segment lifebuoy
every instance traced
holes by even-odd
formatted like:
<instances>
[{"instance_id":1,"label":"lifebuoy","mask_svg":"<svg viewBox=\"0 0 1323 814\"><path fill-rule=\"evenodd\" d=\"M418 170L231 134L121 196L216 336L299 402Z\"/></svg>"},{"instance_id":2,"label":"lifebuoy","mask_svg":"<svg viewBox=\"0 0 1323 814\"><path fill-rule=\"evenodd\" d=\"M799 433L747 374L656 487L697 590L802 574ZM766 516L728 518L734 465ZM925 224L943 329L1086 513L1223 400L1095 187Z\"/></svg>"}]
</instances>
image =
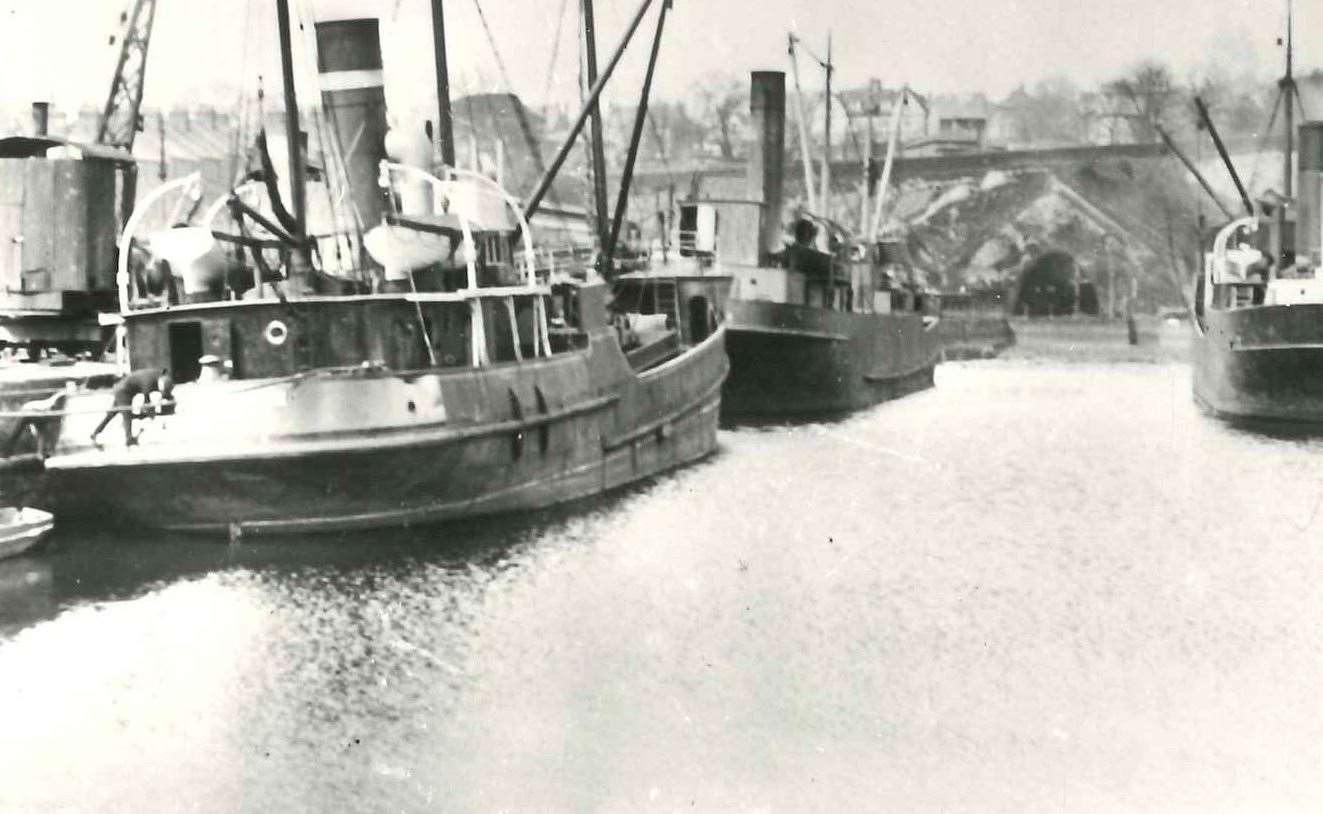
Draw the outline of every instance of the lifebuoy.
<instances>
[{"instance_id":1,"label":"lifebuoy","mask_svg":"<svg viewBox=\"0 0 1323 814\"><path fill-rule=\"evenodd\" d=\"M273 320L268 323L264 332L264 336L267 342L274 346L282 346L286 341L289 334L288 328L282 320Z\"/></svg>"}]
</instances>

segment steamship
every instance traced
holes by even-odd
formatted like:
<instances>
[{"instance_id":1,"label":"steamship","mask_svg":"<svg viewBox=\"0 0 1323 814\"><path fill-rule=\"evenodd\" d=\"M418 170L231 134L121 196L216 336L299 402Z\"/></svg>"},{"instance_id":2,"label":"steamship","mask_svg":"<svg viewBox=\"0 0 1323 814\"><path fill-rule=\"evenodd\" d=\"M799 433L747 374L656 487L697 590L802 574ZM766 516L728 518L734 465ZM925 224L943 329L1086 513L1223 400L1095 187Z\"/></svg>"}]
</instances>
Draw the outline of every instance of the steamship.
<instances>
[{"instance_id":1,"label":"steamship","mask_svg":"<svg viewBox=\"0 0 1323 814\"><path fill-rule=\"evenodd\" d=\"M934 303L926 303L922 292L899 284L905 256L898 241L856 239L837 224L804 212L795 224L793 242L785 242L782 228L785 80L782 72L754 72L751 79L751 131L754 135L747 174L748 199L709 201L707 219L694 218L694 239L717 246L724 268L734 279L729 308L727 348L732 369L723 394L723 415L731 419L800 417L848 412L932 386L934 369L942 351Z\"/></svg>"},{"instance_id":2,"label":"steamship","mask_svg":"<svg viewBox=\"0 0 1323 814\"><path fill-rule=\"evenodd\" d=\"M1323 234L1323 121L1304 122L1296 133L1293 123L1298 95L1293 76L1293 23L1288 3L1284 70L1274 107L1284 112L1283 197L1252 204L1202 102L1196 99L1201 117L1241 194L1248 216L1231 221L1217 231L1196 281L1194 304L1193 394L1196 400L1209 413L1236 423L1292 425L1316 429L1323 424ZM1292 198L1292 180L1297 180L1297 196Z\"/></svg>"},{"instance_id":3,"label":"steamship","mask_svg":"<svg viewBox=\"0 0 1323 814\"><path fill-rule=\"evenodd\" d=\"M14 458L32 463L41 498L33 503L67 517L89 516L154 527L237 535L358 529L533 508L599 493L701 458L714 451L721 387L727 372L723 315L730 282L689 251L616 281L613 293L589 268L570 275L534 237L530 209L484 176L431 162L405 162L409 149L388 157L379 24L376 18L313 20L323 107L336 142L357 147L342 158L348 198L369 228L360 240L353 232L308 234L303 194L305 161L297 138L287 138L290 206L287 210L263 139L260 176L202 208L201 223L142 234L147 212L176 195L199 200L195 177L163 184L133 212L119 241L117 355L120 370L167 370L177 384L168 398L117 408L106 391L61 394L24 417L33 431ZM289 132L298 133L286 0L277 0ZM365 254L375 262L359 277L331 274L331 257ZM104 415L142 413L95 436ZM567 152L589 111L589 101L561 151ZM669 302L669 312L631 304Z\"/></svg>"},{"instance_id":4,"label":"steamship","mask_svg":"<svg viewBox=\"0 0 1323 814\"><path fill-rule=\"evenodd\" d=\"M1219 230L1205 259L1195 292L1196 338L1193 369L1193 391L1200 405L1213 414L1236 422L1323 425L1323 256L1323 222L1319 197L1323 184L1323 122L1307 122L1299 127L1298 196L1294 213L1261 205L1255 215L1234 220Z\"/></svg>"}]
</instances>

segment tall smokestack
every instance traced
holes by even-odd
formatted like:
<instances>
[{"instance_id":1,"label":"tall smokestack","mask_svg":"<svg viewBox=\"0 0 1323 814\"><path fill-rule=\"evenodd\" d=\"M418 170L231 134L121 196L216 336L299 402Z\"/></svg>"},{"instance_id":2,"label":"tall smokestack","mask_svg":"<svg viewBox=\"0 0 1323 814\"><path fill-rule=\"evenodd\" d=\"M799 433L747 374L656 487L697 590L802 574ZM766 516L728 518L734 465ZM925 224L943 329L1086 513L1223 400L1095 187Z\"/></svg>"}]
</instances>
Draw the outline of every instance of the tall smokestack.
<instances>
[{"instance_id":1,"label":"tall smokestack","mask_svg":"<svg viewBox=\"0 0 1323 814\"><path fill-rule=\"evenodd\" d=\"M1298 131L1298 196L1297 221L1295 230L1297 262L1306 261L1317 267L1323 262L1323 121L1312 121L1301 124Z\"/></svg>"},{"instance_id":2,"label":"tall smokestack","mask_svg":"<svg viewBox=\"0 0 1323 814\"><path fill-rule=\"evenodd\" d=\"M48 135L49 124L49 103L43 101L33 102L31 108L33 124L33 131L35 136L44 136Z\"/></svg>"},{"instance_id":3,"label":"tall smokestack","mask_svg":"<svg viewBox=\"0 0 1323 814\"><path fill-rule=\"evenodd\" d=\"M384 196L378 185L379 163L385 156L385 135L387 130L379 20L375 18L324 21L315 23L319 80L323 105L329 125L334 129L339 149L343 149L351 198L365 229L378 224L384 213Z\"/></svg>"},{"instance_id":4,"label":"tall smokestack","mask_svg":"<svg viewBox=\"0 0 1323 814\"><path fill-rule=\"evenodd\" d=\"M785 74L778 71L756 71L751 74L750 130L752 134L746 171L748 197L763 203L759 224L759 258L782 249L781 215L783 195L785 128Z\"/></svg>"}]
</instances>

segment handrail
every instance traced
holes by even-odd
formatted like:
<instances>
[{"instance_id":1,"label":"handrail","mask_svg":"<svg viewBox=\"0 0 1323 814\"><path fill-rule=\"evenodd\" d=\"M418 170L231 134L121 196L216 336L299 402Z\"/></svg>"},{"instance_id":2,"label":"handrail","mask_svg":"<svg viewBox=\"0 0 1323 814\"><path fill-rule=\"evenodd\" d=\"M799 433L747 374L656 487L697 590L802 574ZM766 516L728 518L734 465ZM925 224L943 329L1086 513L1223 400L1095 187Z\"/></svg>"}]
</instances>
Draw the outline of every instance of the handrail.
<instances>
[{"instance_id":1,"label":"handrail","mask_svg":"<svg viewBox=\"0 0 1323 814\"><path fill-rule=\"evenodd\" d=\"M128 270L132 242L138 226L148 210L167 194L177 189L195 188L199 197L202 183L202 172L195 172L181 178L164 183L146 195L141 204L134 208L121 233L117 244L118 252L116 277L121 321L116 327L116 364L122 374L130 370L130 359L127 344L127 327L122 319L128 312L132 301L131 280Z\"/></svg>"},{"instance_id":2,"label":"handrail","mask_svg":"<svg viewBox=\"0 0 1323 814\"><path fill-rule=\"evenodd\" d=\"M1228 240L1235 232L1242 228L1249 227L1250 232L1256 232L1258 228L1258 218L1254 216L1247 216L1234 220L1225 226L1218 232L1214 242L1213 251L1214 261L1225 262Z\"/></svg>"},{"instance_id":3,"label":"handrail","mask_svg":"<svg viewBox=\"0 0 1323 814\"><path fill-rule=\"evenodd\" d=\"M247 181L234 188L223 195L217 197L204 213L202 220L202 226L210 231L213 223L220 212L224 210L232 197L242 198L243 194L253 189L258 188L262 185L255 181Z\"/></svg>"},{"instance_id":4,"label":"handrail","mask_svg":"<svg viewBox=\"0 0 1323 814\"><path fill-rule=\"evenodd\" d=\"M195 172L178 179L164 183L146 195L141 203L134 209L121 233L118 243L119 253L116 278L119 290L120 308L121 315L126 314L130 300L130 277L128 273L128 267L131 244L140 222L148 210L167 194L177 189L192 186L201 187L202 177L201 172Z\"/></svg>"},{"instance_id":5,"label":"handrail","mask_svg":"<svg viewBox=\"0 0 1323 814\"><path fill-rule=\"evenodd\" d=\"M421 168L383 160L380 165L380 182L385 189L392 189L392 173L407 174L428 184L433 190L434 197L438 194L447 199L451 197L448 193L462 183L476 181L477 185L467 184L465 189L497 197L514 215L523 247L524 273L525 286L511 288L511 296L518 293L546 293L537 284L537 262L529 225L521 204L497 183L478 173L447 166L442 168L448 178L444 180ZM471 350L475 366L484 366L487 361L485 322L478 297L471 299ZM457 208L454 214L459 222L465 247L469 289L479 293L476 265L476 251L469 219ZM550 358L551 352L545 307L542 297L534 299L534 351ZM518 355L518 328L513 313L513 300L506 300L511 312L511 327ZM424 295L414 292L415 303L421 302Z\"/></svg>"},{"instance_id":6,"label":"handrail","mask_svg":"<svg viewBox=\"0 0 1323 814\"><path fill-rule=\"evenodd\" d=\"M514 213L520 228L520 233L524 247L525 263L529 271L529 280L532 285L534 281L532 270L535 265L535 252L532 245L531 234L531 229L520 202L501 186L491 179L477 172L448 166L443 168L447 174L460 178L472 179L489 186L494 193L499 196Z\"/></svg>"},{"instance_id":7,"label":"handrail","mask_svg":"<svg viewBox=\"0 0 1323 814\"><path fill-rule=\"evenodd\" d=\"M518 201L494 181L478 173L445 166L442 171L453 178L444 180L421 168L382 160L382 185L391 188L391 173L410 174L429 184L438 193L446 197L449 189L459 186L460 179L477 181L488 188L478 190L501 200L514 214L522 239L526 281L531 285L535 284L534 271L536 264L529 226ZM470 285L477 288L470 227L462 212L455 212L465 234L465 245L469 255Z\"/></svg>"},{"instance_id":8,"label":"handrail","mask_svg":"<svg viewBox=\"0 0 1323 814\"><path fill-rule=\"evenodd\" d=\"M1220 230L1214 240L1211 256L1205 264L1204 275L1204 305L1205 309L1213 307L1213 273L1215 269L1224 270L1227 260L1227 242L1239 229L1248 227L1251 232L1256 232L1260 226L1257 216L1247 216L1232 221Z\"/></svg>"}]
</instances>

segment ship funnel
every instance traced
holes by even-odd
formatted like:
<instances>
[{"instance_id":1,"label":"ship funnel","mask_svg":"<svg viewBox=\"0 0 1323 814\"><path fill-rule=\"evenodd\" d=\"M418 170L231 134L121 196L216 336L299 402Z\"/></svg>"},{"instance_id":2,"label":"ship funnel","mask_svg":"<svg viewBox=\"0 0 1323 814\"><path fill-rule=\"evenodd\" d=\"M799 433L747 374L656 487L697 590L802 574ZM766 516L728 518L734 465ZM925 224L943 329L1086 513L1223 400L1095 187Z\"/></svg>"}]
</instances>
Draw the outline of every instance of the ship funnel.
<instances>
[{"instance_id":1,"label":"ship funnel","mask_svg":"<svg viewBox=\"0 0 1323 814\"><path fill-rule=\"evenodd\" d=\"M378 187L379 166L385 155L385 137L387 130L379 20L374 18L319 21L315 25L319 82L323 108L333 133L333 144L324 145L326 152L341 151L350 189L349 197L364 228L370 228L380 222L384 213L384 192Z\"/></svg>"},{"instance_id":2,"label":"ship funnel","mask_svg":"<svg viewBox=\"0 0 1323 814\"><path fill-rule=\"evenodd\" d=\"M747 191L749 199L763 202L759 219L759 258L783 249L781 217L783 196L785 125L785 74L778 71L756 71L751 74L750 124L751 140L749 145L747 169Z\"/></svg>"},{"instance_id":3,"label":"ship funnel","mask_svg":"<svg viewBox=\"0 0 1323 814\"><path fill-rule=\"evenodd\" d=\"M34 135L39 136L48 136L49 107L49 102L40 101L38 102L33 102L31 110L32 114L33 128Z\"/></svg>"},{"instance_id":4,"label":"ship funnel","mask_svg":"<svg viewBox=\"0 0 1323 814\"><path fill-rule=\"evenodd\" d=\"M1301 124L1298 131L1298 199L1296 232L1296 252L1297 262L1306 262L1315 267L1323 265L1323 121L1312 121Z\"/></svg>"}]
</instances>

